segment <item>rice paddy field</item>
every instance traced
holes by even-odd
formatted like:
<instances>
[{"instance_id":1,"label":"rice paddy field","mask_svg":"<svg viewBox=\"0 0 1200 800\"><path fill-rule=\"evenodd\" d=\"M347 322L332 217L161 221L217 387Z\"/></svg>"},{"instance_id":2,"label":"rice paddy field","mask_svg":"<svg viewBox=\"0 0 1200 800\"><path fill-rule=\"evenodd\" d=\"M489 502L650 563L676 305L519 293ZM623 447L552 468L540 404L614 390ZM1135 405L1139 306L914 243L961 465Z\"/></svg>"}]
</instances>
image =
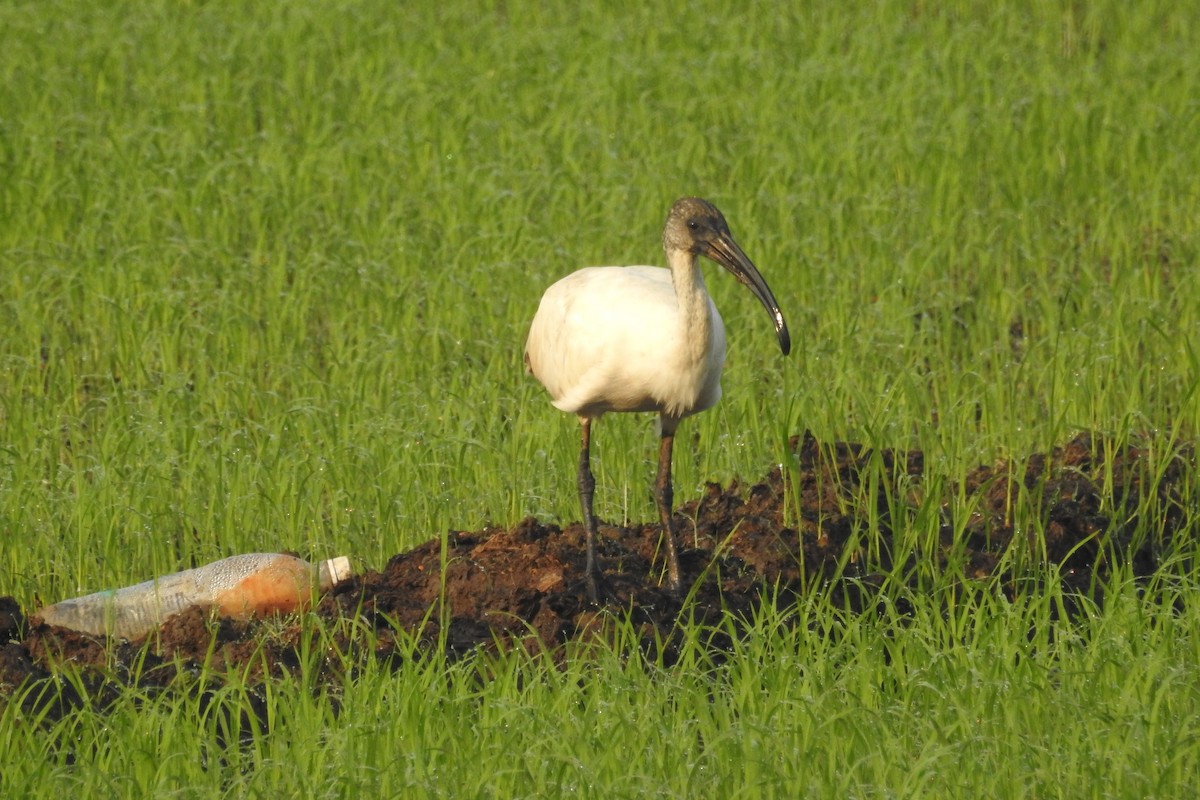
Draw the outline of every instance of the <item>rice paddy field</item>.
<instances>
[{"instance_id":1,"label":"rice paddy field","mask_svg":"<svg viewBox=\"0 0 1200 800\"><path fill-rule=\"evenodd\" d=\"M523 341L542 290L572 269L591 264L662 264L661 224L678 196L711 199L773 288L792 332L792 355L782 357L759 303L713 264L703 267L730 342L720 405L681 424L675 459L676 504L778 471L784 523L806 519L794 437L923 455L919 492L877 459L863 467L862 487L888 486L886 519L864 491L841 498L857 538L828 580L812 581L744 616L677 622L667 659L617 607L596 610L608 633L555 648L484 648L448 657L446 641L386 631L390 658L377 658L383 629L311 613L254 628L263 655L243 670L176 658L187 685L158 692L137 677L154 647L96 643L113 676L102 694L70 653L34 654L52 677L35 685L0 684L0 793L5 797L1188 797L1200 790L1200 491L1194 445L1200 426L1200 15L1194 3L1143 2L583 3L198 2L41 0L0 5L0 593L15 609L0 661L29 657L25 616L47 603L252 551L290 551L312 559L344 555L364 574L429 541L444 560L455 532L575 524L578 427L523 370ZM981 469L1020 475L1083 434L1097 445L1086 476L1106 525L1058 556L1062 525L1032 483L1015 478L998 511L1009 534L985 572L953 564L986 509L971 489ZM657 440L650 415L609 415L595 425L596 514L614 526L650 523ZM290 667L276 677L266 660L285 625L301 633ZM851 604L835 583L859 585L869 601ZM1114 455L1137 451L1133 483ZM1088 580L1066 580L1084 551Z\"/></svg>"}]
</instances>

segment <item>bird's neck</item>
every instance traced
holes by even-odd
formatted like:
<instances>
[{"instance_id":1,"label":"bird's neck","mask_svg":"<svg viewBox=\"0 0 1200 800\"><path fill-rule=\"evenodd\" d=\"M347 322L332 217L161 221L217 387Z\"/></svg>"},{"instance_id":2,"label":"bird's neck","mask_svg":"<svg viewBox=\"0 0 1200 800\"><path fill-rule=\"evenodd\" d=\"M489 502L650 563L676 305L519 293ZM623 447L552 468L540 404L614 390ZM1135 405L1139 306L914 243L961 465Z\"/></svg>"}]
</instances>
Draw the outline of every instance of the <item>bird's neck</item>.
<instances>
[{"instance_id":1,"label":"bird's neck","mask_svg":"<svg viewBox=\"0 0 1200 800\"><path fill-rule=\"evenodd\" d=\"M706 287L696 254L685 251L671 251L667 255L679 309L682 339L694 351L693 355L699 360L707 351L712 328L711 309Z\"/></svg>"}]
</instances>

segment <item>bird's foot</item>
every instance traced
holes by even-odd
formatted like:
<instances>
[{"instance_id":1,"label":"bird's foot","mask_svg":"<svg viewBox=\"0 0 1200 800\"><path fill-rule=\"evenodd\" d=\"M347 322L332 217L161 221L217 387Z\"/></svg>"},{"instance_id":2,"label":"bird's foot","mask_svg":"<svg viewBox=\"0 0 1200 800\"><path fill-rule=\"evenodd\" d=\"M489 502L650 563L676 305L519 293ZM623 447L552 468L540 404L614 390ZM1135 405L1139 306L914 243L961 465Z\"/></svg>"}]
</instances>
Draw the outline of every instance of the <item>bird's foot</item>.
<instances>
[{"instance_id":1,"label":"bird's foot","mask_svg":"<svg viewBox=\"0 0 1200 800\"><path fill-rule=\"evenodd\" d=\"M610 585L598 568L586 572L584 581L588 599L592 605L599 606L605 605L615 598Z\"/></svg>"}]
</instances>

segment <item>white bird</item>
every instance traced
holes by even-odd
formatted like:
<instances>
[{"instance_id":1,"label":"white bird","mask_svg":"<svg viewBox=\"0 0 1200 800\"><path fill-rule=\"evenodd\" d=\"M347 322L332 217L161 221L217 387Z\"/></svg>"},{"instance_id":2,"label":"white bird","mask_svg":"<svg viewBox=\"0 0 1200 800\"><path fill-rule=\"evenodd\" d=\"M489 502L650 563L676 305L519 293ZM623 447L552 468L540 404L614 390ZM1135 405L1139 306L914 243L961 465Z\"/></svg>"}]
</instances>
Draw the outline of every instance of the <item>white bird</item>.
<instances>
[{"instance_id":1,"label":"white bird","mask_svg":"<svg viewBox=\"0 0 1200 800\"><path fill-rule=\"evenodd\" d=\"M725 357L725 333L722 321L707 291L697 259L701 254L724 267L753 292L770 314L782 353L789 354L791 338L777 303L761 274L735 241L721 212L708 201L691 197L679 199L670 210L662 236L669 269L645 266L583 268L557 281L545 292L532 322L524 353L525 366L548 390L555 408L578 415L583 429L577 486L586 530L586 580L592 602L599 602L601 577L594 554L598 528L593 512L594 479L589 464L591 422L606 412L658 412L661 435L655 497L666 542L669 588L677 594L682 587L672 519L671 461L674 434L681 419L712 407L721 397L720 377Z\"/></svg>"}]
</instances>

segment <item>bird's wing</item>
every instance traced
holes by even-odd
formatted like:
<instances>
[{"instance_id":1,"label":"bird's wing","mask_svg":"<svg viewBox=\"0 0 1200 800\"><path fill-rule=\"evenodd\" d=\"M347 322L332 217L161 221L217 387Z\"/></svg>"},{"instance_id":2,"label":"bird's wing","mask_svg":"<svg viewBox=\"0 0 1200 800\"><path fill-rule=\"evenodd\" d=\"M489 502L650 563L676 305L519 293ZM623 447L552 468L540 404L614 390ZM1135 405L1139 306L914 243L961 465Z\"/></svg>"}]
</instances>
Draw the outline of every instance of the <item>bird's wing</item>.
<instances>
[{"instance_id":1,"label":"bird's wing","mask_svg":"<svg viewBox=\"0 0 1200 800\"><path fill-rule=\"evenodd\" d=\"M587 268L571 274L551 286L543 297L526 343L526 362L531 372L544 384L557 408L573 413L592 414L610 410L656 410L647 389L658 375L663 361L658 356L676 334L677 303L669 271L658 267Z\"/></svg>"}]
</instances>

